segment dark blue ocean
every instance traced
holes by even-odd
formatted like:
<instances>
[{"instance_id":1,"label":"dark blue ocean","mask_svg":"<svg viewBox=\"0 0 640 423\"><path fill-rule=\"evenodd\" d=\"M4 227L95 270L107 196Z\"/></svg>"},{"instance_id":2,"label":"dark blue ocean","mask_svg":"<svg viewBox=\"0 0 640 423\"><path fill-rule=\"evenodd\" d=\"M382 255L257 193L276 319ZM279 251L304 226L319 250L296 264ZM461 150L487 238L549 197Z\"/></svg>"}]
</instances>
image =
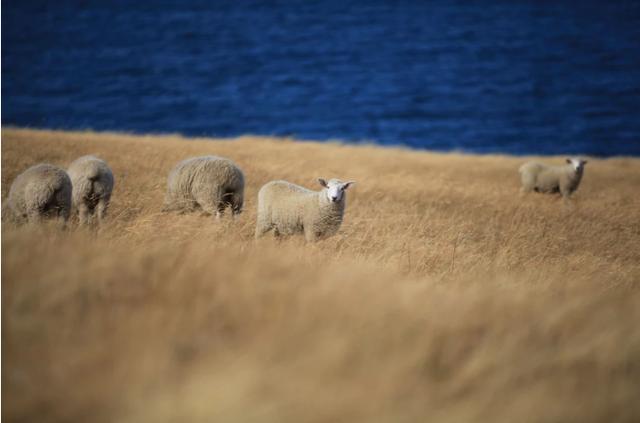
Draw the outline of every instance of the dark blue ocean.
<instances>
[{"instance_id":1,"label":"dark blue ocean","mask_svg":"<svg viewBox=\"0 0 640 423\"><path fill-rule=\"evenodd\" d=\"M307 139L398 144L422 149L535 154L640 155L640 1L382 1L378 0L346 1L52 1L2 0L2 124L41 128L110 130L145 133L179 133L192 136L278 135Z\"/></svg>"}]
</instances>

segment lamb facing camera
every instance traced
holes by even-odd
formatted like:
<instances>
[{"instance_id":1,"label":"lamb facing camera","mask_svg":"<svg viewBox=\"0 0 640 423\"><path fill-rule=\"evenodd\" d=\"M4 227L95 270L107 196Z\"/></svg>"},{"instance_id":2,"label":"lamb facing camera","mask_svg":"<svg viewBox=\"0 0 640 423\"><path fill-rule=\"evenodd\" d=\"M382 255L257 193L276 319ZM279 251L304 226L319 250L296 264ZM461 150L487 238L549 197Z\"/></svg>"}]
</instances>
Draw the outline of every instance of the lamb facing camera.
<instances>
[{"instance_id":1,"label":"lamb facing camera","mask_svg":"<svg viewBox=\"0 0 640 423\"><path fill-rule=\"evenodd\" d=\"M255 237L259 238L269 231L273 231L275 236L285 235L304 234L306 241L313 242L334 235L339 229L343 220L346 203L346 191L354 182L343 182L337 179L326 180L319 177L318 181L323 188L319 191L313 191L286 181L273 181L266 184L260 189L258 196L258 210Z\"/></svg>"}]
</instances>

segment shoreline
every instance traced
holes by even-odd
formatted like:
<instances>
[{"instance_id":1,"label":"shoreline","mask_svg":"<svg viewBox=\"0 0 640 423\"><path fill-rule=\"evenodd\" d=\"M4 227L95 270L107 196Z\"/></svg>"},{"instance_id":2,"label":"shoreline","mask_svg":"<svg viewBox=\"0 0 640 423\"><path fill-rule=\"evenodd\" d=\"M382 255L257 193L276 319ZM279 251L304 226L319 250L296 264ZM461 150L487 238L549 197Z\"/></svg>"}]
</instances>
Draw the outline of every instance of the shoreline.
<instances>
[{"instance_id":1,"label":"shoreline","mask_svg":"<svg viewBox=\"0 0 640 423\"><path fill-rule=\"evenodd\" d=\"M427 148L415 147L401 143L395 144L391 143L387 144L378 143L368 140L355 141L336 138L331 138L324 140L296 138L292 136L276 136L252 134L247 134L225 137L188 135L168 132L148 133L132 131L80 129L56 129L37 127L25 127L9 125L3 125L1 131L32 131L36 133L50 133L83 134L153 138L165 139L170 138L178 138L188 141L207 141L211 142L226 141L235 141L247 139L272 141L351 146L356 147L371 147L384 149L399 150L411 152L433 154L498 157L502 156L526 159L527 158L548 158L583 157L602 160L613 159L640 159L640 151L635 155L599 155L577 154L572 153L543 155L530 153L513 153L496 151L480 152L461 149L439 150L432 150Z\"/></svg>"}]
</instances>

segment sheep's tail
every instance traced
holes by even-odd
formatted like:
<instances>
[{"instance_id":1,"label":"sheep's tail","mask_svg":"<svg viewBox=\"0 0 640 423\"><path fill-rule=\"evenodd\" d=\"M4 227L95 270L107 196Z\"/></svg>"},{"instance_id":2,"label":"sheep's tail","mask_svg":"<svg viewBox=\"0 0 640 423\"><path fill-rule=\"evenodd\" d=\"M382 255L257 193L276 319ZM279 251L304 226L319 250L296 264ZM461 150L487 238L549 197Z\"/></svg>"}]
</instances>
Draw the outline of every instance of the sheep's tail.
<instances>
[{"instance_id":1,"label":"sheep's tail","mask_svg":"<svg viewBox=\"0 0 640 423\"><path fill-rule=\"evenodd\" d=\"M94 184L99 178L98 172L94 170L89 175L84 175L73 183L74 196L76 196L78 201L84 201L85 199L89 199L93 197L95 190Z\"/></svg>"},{"instance_id":2,"label":"sheep's tail","mask_svg":"<svg viewBox=\"0 0 640 423\"><path fill-rule=\"evenodd\" d=\"M100 178L100 171L97 167L93 167L90 171L86 176L89 181L94 182Z\"/></svg>"}]
</instances>

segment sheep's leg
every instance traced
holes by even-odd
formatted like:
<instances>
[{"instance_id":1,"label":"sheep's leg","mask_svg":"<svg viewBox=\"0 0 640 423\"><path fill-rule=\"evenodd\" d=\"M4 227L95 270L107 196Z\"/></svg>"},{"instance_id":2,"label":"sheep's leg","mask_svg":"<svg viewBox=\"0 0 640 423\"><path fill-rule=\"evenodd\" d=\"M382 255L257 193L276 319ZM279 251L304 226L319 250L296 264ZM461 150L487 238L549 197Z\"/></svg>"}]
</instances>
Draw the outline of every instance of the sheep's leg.
<instances>
[{"instance_id":1,"label":"sheep's leg","mask_svg":"<svg viewBox=\"0 0 640 423\"><path fill-rule=\"evenodd\" d=\"M59 210L56 219L56 223L58 227L62 230L66 229L68 217L68 212L64 210Z\"/></svg>"},{"instance_id":2,"label":"sheep's leg","mask_svg":"<svg viewBox=\"0 0 640 423\"><path fill-rule=\"evenodd\" d=\"M62 219L64 220L66 226L66 222L69 220L71 212L71 211L70 207L61 207L58 212L58 216Z\"/></svg>"},{"instance_id":3,"label":"sheep's leg","mask_svg":"<svg viewBox=\"0 0 640 423\"><path fill-rule=\"evenodd\" d=\"M265 235L264 234L268 232L272 229L271 226L263 222L259 221L256 223L255 238L257 239L261 237Z\"/></svg>"},{"instance_id":4,"label":"sheep's leg","mask_svg":"<svg viewBox=\"0 0 640 423\"><path fill-rule=\"evenodd\" d=\"M201 206L205 213L214 216L216 220L221 220L223 216L225 207L224 203L223 203L213 206L211 205Z\"/></svg>"},{"instance_id":5,"label":"sheep's leg","mask_svg":"<svg viewBox=\"0 0 640 423\"><path fill-rule=\"evenodd\" d=\"M42 216L39 210L33 209L34 210L29 210L27 213L27 222L30 224L37 224L41 223L42 219Z\"/></svg>"},{"instance_id":6,"label":"sheep's leg","mask_svg":"<svg viewBox=\"0 0 640 423\"><path fill-rule=\"evenodd\" d=\"M86 204L82 203L78 205L79 223L81 226L89 223L89 210Z\"/></svg>"},{"instance_id":7,"label":"sheep's leg","mask_svg":"<svg viewBox=\"0 0 640 423\"><path fill-rule=\"evenodd\" d=\"M561 194L563 199L563 203L566 207L573 208L573 205L571 201L570 202L570 197L572 193L571 190L567 189L566 187L560 186L559 190Z\"/></svg>"},{"instance_id":8,"label":"sheep's leg","mask_svg":"<svg viewBox=\"0 0 640 423\"><path fill-rule=\"evenodd\" d=\"M215 216L216 219L220 219L222 214L218 205L216 204L212 204L210 200L205 202L198 202L199 205L203 212L209 215L214 216Z\"/></svg>"},{"instance_id":9,"label":"sheep's leg","mask_svg":"<svg viewBox=\"0 0 640 423\"><path fill-rule=\"evenodd\" d=\"M220 202L217 206L216 214L215 215L217 220L220 220L224 214L225 209L227 205L226 203L222 202Z\"/></svg>"},{"instance_id":10,"label":"sheep's leg","mask_svg":"<svg viewBox=\"0 0 640 423\"><path fill-rule=\"evenodd\" d=\"M104 199L100 199L96 207L97 207L97 216L99 223L103 223L102 222L106 217L108 209L108 204L107 200L103 198Z\"/></svg>"},{"instance_id":11,"label":"sheep's leg","mask_svg":"<svg viewBox=\"0 0 640 423\"><path fill-rule=\"evenodd\" d=\"M243 196L237 193L233 193L230 205L231 205L232 215L233 216L240 214L242 212L243 204Z\"/></svg>"},{"instance_id":12,"label":"sheep's leg","mask_svg":"<svg viewBox=\"0 0 640 423\"><path fill-rule=\"evenodd\" d=\"M561 182L558 186L558 191L562 196L565 203L567 203L572 192L571 191L567 185Z\"/></svg>"},{"instance_id":13,"label":"sheep's leg","mask_svg":"<svg viewBox=\"0 0 640 423\"><path fill-rule=\"evenodd\" d=\"M313 227L313 225L305 225L304 228L304 232L305 238L307 242L315 242L319 239L318 235Z\"/></svg>"}]
</instances>

